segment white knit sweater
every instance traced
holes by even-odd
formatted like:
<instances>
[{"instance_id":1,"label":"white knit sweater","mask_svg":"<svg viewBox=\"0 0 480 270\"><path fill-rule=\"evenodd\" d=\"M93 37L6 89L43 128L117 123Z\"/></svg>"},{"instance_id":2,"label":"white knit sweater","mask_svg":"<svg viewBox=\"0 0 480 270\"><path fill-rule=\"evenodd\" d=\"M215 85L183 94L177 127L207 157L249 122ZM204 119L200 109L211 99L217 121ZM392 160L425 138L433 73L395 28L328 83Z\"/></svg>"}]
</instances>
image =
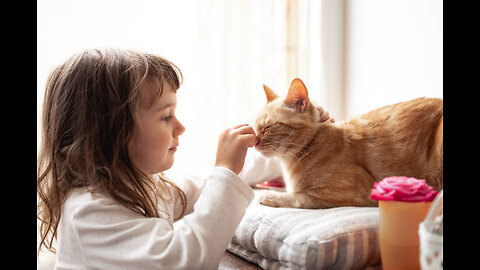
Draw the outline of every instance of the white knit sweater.
<instances>
[{"instance_id":1,"label":"white knit sweater","mask_svg":"<svg viewBox=\"0 0 480 270\"><path fill-rule=\"evenodd\" d=\"M204 179L196 178L188 178L180 185L186 194L188 202L187 209L188 214L182 219L174 223L172 218L178 214L179 202L175 192L171 192L175 200L160 204L160 209L169 214L170 218L147 218L126 208L105 194L88 192L85 188L71 191L64 205L58 233L57 259L55 269L59 270L64 269L217 269L220 260L246 210L254 195L250 187L238 176L226 168L217 167L212 169L208 177Z\"/></svg>"}]
</instances>

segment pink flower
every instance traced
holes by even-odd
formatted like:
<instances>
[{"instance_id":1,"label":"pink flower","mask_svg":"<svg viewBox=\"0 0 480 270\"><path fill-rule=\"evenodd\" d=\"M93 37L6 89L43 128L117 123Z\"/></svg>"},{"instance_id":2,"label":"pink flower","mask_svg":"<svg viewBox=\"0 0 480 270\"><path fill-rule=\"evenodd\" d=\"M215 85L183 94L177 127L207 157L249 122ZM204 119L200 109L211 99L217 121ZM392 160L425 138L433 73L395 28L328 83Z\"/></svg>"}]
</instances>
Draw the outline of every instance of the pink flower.
<instances>
[{"instance_id":1,"label":"pink flower","mask_svg":"<svg viewBox=\"0 0 480 270\"><path fill-rule=\"evenodd\" d=\"M392 177L388 177L379 182L375 182L370 197L371 199L388 201L392 200L396 201L415 202L428 202L433 200L438 193L434 188L426 184L425 180L421 179L417 179L412 177L398 176L394 176Z\"/></svg>"}]
</instances>

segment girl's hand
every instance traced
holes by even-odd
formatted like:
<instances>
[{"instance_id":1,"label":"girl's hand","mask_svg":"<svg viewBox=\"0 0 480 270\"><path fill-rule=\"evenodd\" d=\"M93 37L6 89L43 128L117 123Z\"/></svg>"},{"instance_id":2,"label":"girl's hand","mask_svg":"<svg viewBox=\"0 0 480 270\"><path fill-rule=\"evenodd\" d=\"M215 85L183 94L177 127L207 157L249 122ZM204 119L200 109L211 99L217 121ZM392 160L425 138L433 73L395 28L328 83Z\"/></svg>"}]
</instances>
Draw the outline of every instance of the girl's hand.
<instances>
[{"instance_id":1,"label":"girl's hand","mask_svg":"<svg viewBox=\"0 0 480 270\"><path fill-rule=\"evenodd\" d=\"M246 153L248 148L255 146L256 142L256 137L255 132L253 128L246 124L241 125L227 129L220 134L217 151L216 160L215 166L220 166L225 167L237 174L241 171L244 165Z\"/></svg>"},{"instance_id":2,"label":"girl's hand","mask_svg":"<svg viewBox=\"0 0 480 270\"><path fill-rule=\"evenodd\" d=\"M329 113L328 112L324 110L322 106L318 106L317 109L319 110L320 116L320 122L335 123L335 119L333 117L329 117Z\"/></svg>"}]
</instances>

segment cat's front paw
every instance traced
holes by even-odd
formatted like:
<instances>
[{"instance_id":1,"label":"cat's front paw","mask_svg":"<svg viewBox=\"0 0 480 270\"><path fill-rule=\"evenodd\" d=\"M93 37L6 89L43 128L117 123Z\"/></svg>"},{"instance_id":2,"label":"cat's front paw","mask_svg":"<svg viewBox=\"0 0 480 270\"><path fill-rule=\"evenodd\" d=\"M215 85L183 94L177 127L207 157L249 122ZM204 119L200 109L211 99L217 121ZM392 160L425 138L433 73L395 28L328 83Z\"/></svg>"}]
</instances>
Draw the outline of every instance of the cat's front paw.
<instances>
[{"instance_id":1,"label":"cat's front paw","mask_svg":"<svg viewBox=\"0 0 480 270\"><path fill-rule=\"evenodd\" d=\"M278 194L277 193L279 192L271 191L264 191L258 194L258 202L263 205L273 207L280 207Z\"/></svg>"}]
</instances>

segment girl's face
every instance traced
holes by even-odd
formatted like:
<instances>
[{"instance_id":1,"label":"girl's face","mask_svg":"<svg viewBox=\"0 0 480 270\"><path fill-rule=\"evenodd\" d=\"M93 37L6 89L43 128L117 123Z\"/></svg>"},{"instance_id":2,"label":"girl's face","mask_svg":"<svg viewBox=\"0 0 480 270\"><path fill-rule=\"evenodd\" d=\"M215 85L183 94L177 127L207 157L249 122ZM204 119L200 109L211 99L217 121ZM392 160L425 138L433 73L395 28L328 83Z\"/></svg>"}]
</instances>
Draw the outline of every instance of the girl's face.
<instances>
[{"instance_id":1,"label":"girl's face","mask_svg":"<svg viewBox=\"0 0 480 270\"><path fill-rule=\"evenodd\" d=\"M168 83L164 83L163 92L160 98L153 103L154 94L160 85L159 79L150 79L145 82L142 91L142 102L135 118L135 134L130 145L130 151L132 158L138 166L148 174L153 174L161 172L168 169L173 165L175 153L179 144L179 136L185 131L185 127L178 120L175 115L176 104L177 102L176 94Z\"/></svg>"}]
</instances>

